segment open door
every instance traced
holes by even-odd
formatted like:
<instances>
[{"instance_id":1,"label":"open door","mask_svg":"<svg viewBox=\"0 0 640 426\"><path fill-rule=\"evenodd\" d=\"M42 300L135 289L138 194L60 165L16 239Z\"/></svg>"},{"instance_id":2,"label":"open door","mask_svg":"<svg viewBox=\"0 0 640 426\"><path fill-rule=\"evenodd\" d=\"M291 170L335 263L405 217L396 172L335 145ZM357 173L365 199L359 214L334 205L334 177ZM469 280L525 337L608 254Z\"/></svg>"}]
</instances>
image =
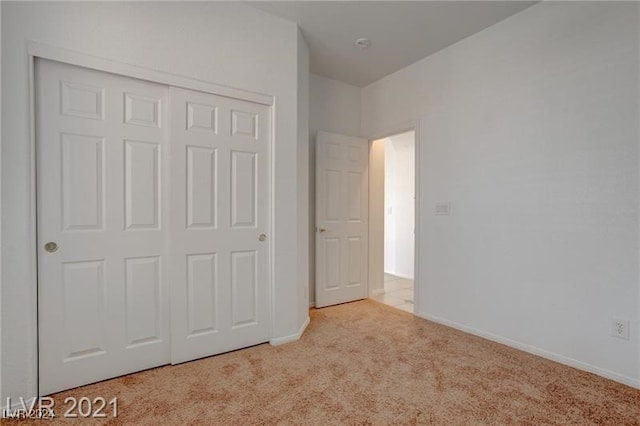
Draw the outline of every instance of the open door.
<instances>
[{"instance_id":1,"label":"open door","mask_svg":"<svg viewBox=\"0 0 640 426\"><path fill-rule=\"evenodd\" d=\"M368 262L368 141L364 139L318 131L316 150L316 308L367 298L368 294L367 278Z\"/></svg>"}]
</instances>

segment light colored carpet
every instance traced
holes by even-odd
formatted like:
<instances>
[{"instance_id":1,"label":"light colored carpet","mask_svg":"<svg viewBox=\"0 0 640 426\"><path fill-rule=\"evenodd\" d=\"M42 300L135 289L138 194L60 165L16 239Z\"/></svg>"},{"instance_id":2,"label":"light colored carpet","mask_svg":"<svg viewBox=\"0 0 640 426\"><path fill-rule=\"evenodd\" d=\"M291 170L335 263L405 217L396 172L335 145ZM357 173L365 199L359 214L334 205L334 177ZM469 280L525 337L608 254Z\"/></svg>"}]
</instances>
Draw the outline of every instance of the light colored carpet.
<instances>
[{"instance_id":1,"label":"light colored carpet","mask_svg":"<svg viewBox=\"0 0 640 426\"><path fill-rule=\"evenodd\" d=\"M117 419L95 421L100 424L168 425L197 424L308 424L315 425L344 424L531 425L640 425L640 391L611 381L433 323L373 301L367 300L311 311L311 324L300 341L277 347L263 345L175 366L159 368L68 391L55 395L59 406L66 396L118 397L120 414ZM33 424L48 424L39 420Z\"/></svg>"}]
</instances>

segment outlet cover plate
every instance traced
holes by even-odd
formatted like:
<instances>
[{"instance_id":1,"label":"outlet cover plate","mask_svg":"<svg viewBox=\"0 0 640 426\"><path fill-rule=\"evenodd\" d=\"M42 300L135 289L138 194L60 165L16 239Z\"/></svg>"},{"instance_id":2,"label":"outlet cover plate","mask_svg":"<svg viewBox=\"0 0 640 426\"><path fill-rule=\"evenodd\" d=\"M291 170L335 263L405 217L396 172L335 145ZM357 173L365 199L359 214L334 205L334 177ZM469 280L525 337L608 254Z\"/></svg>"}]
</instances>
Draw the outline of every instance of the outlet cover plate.
<instances>
[{"instance_id":1,"label":"outlet cover plate","mask_svg":"<svg viewBox=\"0 0 640 426\"><path fill-rule=\"evenodd\" d=\"M629 340L630 332L629 333L630 322L629 320L618 318L613 318L611 324L611 335L622 339Z\"/></svg>"}]
</instances>

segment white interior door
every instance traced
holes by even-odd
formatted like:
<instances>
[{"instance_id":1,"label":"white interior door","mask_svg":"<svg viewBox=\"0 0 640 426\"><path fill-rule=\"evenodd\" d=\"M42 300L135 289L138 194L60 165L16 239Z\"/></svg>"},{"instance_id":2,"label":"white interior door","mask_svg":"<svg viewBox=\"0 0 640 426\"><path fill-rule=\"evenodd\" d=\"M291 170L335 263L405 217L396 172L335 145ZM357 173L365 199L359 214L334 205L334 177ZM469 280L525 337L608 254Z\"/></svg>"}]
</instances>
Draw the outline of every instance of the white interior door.
<instances>
[{"instance_id":1,"label":"white interior door","mask_svg":"<svg viewBox=\"0 0 640 426\"><path fill-rule=\"evenodd\" d=\"M39 372L40 394L46 394L152 367L170 362L169 322L165 239L167 224L165 162L167 157L166 112L168 88L161 85L45 60L36 62L36 95L39 317Z\"/></svg>"},{"instance_id":2,"label":"white interior door","mask_svg":"<svg viewBox=\"0 0 640 426\"><path fill-rule=\"evenodd\" d=\"M323 132L317 134L316 189L316 308L366 298L368 294L367 277L368 263L368 140Z\"/></svg>"},{"instance_id":3,"label":"white interior door","mask_svg":"<svg viewBox=\"0 0 640 426\"><path fill-rule=\"evenodd\" d=\"M270 128L269 107L215 95L171 87L170 94L172 105L171 120L172 167L171 172L172 219L171 228L172 334L172 362L177 363L269 341L269 246L269 154Z\"/></svg>"}]
</instances>

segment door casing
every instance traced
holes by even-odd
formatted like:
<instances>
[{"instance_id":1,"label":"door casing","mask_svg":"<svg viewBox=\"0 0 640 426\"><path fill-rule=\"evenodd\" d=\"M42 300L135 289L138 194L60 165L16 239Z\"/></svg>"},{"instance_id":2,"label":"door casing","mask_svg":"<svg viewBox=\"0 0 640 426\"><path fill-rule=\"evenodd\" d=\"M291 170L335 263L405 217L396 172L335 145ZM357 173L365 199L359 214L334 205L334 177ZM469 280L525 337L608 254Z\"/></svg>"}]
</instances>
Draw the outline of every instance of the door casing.
<instances>
[{"instance_id":1,"label":"door casing","mask_svg":"<svg viewBox=\"0 0 640 426\"><path fill-rule=\"evenodd\" d=\"M418 315L421 311L419 303L420 283L420 269L419 254L421 238L419 214L421 210L420 197L420 169L419 165L420 151L420 122L418 118L416 120L397 124L389 127L379 132L368 138L369 142L369 151L371 154L371 148L374 141L410 131L414 131L415 145L414 157L415 167L415 199L414 212L415 222L414 255L414 314ZM369 277L373 276L380 265L370 261L369 264ZM372 237L372 226L369 229L369 253L372 253L373 245L376 238ZM384 229L377 229L376 232L381 232L383 242L384 240ZM374 187L371 183L371 172L370 179L369 192L373 191ZM369 203L369 217L371 218L373 213ZM370 170L371 168L371 156L369 156L370 160ZM369 295L372 296L370 288ZM371 193L368 199L371 200Z\"/></svg>"}]
</instances>

